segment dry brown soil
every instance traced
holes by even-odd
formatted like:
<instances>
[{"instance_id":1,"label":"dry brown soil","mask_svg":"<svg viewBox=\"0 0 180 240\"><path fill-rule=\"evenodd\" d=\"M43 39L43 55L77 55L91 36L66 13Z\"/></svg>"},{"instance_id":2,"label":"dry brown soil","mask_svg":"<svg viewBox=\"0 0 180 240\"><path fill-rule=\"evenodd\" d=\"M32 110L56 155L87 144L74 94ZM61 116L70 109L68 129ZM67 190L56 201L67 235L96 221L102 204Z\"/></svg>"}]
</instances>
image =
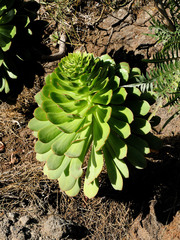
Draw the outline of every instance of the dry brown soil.
<instances>
[{"instance_id":1,"label":"dry brown soil","mask_svg":"<svg viewBox=\"0 0 180 240\"><path fill-rule=\"evenodd\" d=\"M42 87L44 83L44 77L57 66L58 62L43 63L44 72L42 76L36 75L33 81L32 87L24 86L22 91L17 95L8 95L5 101L0 102L0 144L1 149L0 156L0 240L43 239L92 239L100 240L104 239L143 240L180 240L180 115L176 118L159 134L159 129L171 114L167 108L158 110L158 114L163 120L154 133L162 139L163 145L161 150L147 156L148 164L147 168L143 170L130 169L130 178L124 182L124 190L120 192L114 191L110 185L105 169L101 175L100 191L94 199L89 200L84 197L82 192L76 197L70 198L60 191L56 181L50 181L42 173L42 164L35 160L34 144L36 140L26 125L33 116L33 112L36 107L34 96ZM90 26L86 27L81 43L72 50L79 50L93 53L97 56L107 53L117 61L128 61L131 67L137 66L144 70L148 67L142 63L140 59L149 57L161 47L155 43L155 39L143 34L149 32L149 17L147 10L151 15L156 14L156 10L150 0L149 4L141 5L137 8L129 8L130 4L108 14L103 14L100 18L95 13L91 19L100 19ZM48 45L54 52L59 50ZM55 24L50 27L55 31Z\"/></svg>"}]
</instances>

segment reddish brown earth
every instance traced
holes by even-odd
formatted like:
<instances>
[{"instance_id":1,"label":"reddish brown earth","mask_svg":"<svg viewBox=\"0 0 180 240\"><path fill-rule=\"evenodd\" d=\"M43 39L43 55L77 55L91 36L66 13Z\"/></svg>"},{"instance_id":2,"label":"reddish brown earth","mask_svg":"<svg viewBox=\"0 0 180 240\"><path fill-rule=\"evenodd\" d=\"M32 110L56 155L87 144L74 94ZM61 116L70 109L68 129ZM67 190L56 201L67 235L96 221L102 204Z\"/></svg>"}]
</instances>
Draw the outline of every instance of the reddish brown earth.
<instances>
[{"instance_id":1,"label":"reddish brown earth","mask_svg":"<svg viewBox=\"0 0 180 240\"><path fill-rule=\"evenodd\" d=\"M157 114L163 119L154 133L163 140L163 148L158 152L152 153L147 157L148 167L143 170L130 169L130 178L124 182L124 190L120 192L115 191L111 188L105 169L101 176L100 189L98 196L91 200L87 200L81 192L76 198L70 198L60 192L56 182L48 180L42 173L42 164L36 161L34 149L35 139L26 125L33 116L33 112L36 107L34 96L42 87L44 83L44 77L57 66L58 62L42 64L45 72L43 76L36 75L33 86L29 88L25 86L12 105L12 96L8 96L8 102L0 102L0 151L0 240L9 239L15 240L28 239L92 239L155 240L180 240L180 129L180 116L176 117L160 134L159 130L171 114L167 108L159 109ZM128 61L131 67L137 66L143 70L147 67L141 62L142 58L151 57L160 47L153 38L143 34L149 32L149 17L147 11L152 15L158 13L150 1L148 5L130 9L128 5L112 13L92 17L91 26L87 27L80 44L72 49L90 52L98 56L107 53L117 61ZM59 51L50 44L50 48L54 52ZM52 21L52 31L56 28Z\"/></svg>"}]
</instances>

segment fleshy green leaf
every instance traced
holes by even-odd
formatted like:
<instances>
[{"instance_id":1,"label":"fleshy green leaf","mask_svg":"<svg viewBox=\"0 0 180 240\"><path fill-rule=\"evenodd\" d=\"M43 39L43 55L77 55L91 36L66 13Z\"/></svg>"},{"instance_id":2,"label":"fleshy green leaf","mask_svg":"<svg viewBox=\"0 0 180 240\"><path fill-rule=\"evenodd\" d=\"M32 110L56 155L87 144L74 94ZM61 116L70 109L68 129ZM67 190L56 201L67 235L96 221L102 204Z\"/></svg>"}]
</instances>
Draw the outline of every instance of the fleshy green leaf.
<instances>
[{"instance_id":1,"label":"fleshy green leaf","mask_svg":"<svg viewBox=\"0 0 180 240\"><path fill-rule=\"evenodd\" d=\"M64 91L71 91L72 93L73 96L75 94L73 93L75 89L73 88L75 88L72 84L68 84L68 82L56 77L55 75L54 77L54 73L50 76L53 78L52 81L54 87L55 85L56 89L60 89Z\"/></svg>"},{"instance_id":2,"label":"fleshy green leaf","mask_svg":"<svg viewBox=\"0 0 180 240\"><path fill-rule=\"evenodd\" d=\"M16 75L11 71L10 71L7 69L6 71L8 75L11 79L17 79L17 75Z\"/></svg>"},{"instance_id":3,"label":"fleshy green leaf","mask_svg":"<svg viewBox=\"0 0 180 240\"><path fill-rule=\"evenodd\" d=\"M4 78L1 79L2 83L2 84L0 88L0 92L2 92L4 89L5 93L8 93L10 91L8 83L6 79Z\"/></svg>"},{"instance_id":4,"label":"fleshy green leaf","mask_svg":"<svg viewBox=\"0 0 180 240\"><path fill-rule=\"evenodd\" d=\"M129 108L122 106L118 106L114 108L112 108L112 117L113 117L119 120L124 122L131 123L133 121L134 117L132 112Z\"/></svg>"},{"instance_id":5,"label":"fleshy green leaf","mask_svg":"<svg viewBox=\"0 0 180 240\"><path fill-rule=\"evenodd\" d=\"M71 160L70 158L66 157L65 156L61 164L57 169L53 170L49 170L47 166L47 163L44 167L44 174L48 176L49 179L58 179L62 174L65 170L69 164Z\"/></svg>"},{"instance_id":6,"label":"fleshy green leaf","mask_svg":"<svg viewBox=\"0 0 180 240\"><path fill-rule=\"evenodd\" d=\"M16 10L14 9L12 9L8 11L3 14L0 18L0 24L6 24L10 22L14 17L16 13Z\"/></svg>"},{"instance_id":7,"label":"fleshy green leaf","mask_svg":"<svg viewBox=\"0 0 180 240\"><path fill-rule=\"evenodd\" d=\"M37 141L35 145L35 151L40 154L42 154L48 152L51 148L51 144L53 143L50 143L54 140L50 141L49 143L42 143L41 141Z\"/></svg>"},{"instance_id":8,"label":"fleshy green leaf","mask_svg":"<svg viewBox=\"0 0 180 240\"><path fill-rule=\"evenodd\" d=\"M72 100L69 100L66 95L57 93L59 92L57 89L57 92L52 92L50 93L50 97L55 103L59 104L66 103L67 104L68 103L72 103L73 98Z\"/></svg>"},{"instance_id":9,"label":"fleshy green leaf","mask_svg":"<svg viewBox=\"0 0 180 240\"><path fill-rule=\"evenodd\" d=\"M58 141L59 139L60 138L61 138L62 133L60 134L49 142L48 143L44 143L40 141L37 141L35 145L35 151L38 153L42 154L48 152L50 150L53 143Z\"/></svg>"},{"instance_id":10,"label":"fleshy green leaf","mask_svg":"<svg viewBox=\"0 0 180 240\"><path fill-rule=\"evenodd\" d=\"M113 65L115 65L115 61L107 54L103 55L99 58L105 62L109 62Z\"/></svg>"},{"instance_id":11,"label":"fleshy green leaf","mask_svg":"<svg viewBox=\"0 0 180 240\"><path fill-rule=\"evenodd\" d=\"M67 167L62 173L60 177L61 178L58 178L59 185L61 190L63 191L67 191L71 190L74 186L76 182L76 179L70 175L69 170L69 164Z\"/></svg>"},{"instance_id":12,"label":"fleshy green leaf","mask_svg":"<svg viewBox=\"0 0 180 240\"><path fill-rule=\"evenodd\" d=\"M150 148L154 150L159 150L162 146L162 140L160 139L156 136L151 133L149 133L145 135L142 135L142 138L146 141L147 141Z\"/></svg>"},{"instance_id":13,"label":"fleshy green leaf","mask_svg":"<svg viewBox=\"0 0 180 240\"><path fill-rule=\"evenodd\" d=\"M10 90L9 85L7 80L5 78L5 86L4 87L6 95L8 93L9 93Z\"/></svg>"},{"instance_id":14,"label":"fleshy green leaf","mask_svg":"<svg viewBox=\"0 0 180 240\"><path fill-rule=\"evenodd\" d=\"M68 113L72 113L76 114L77 113L81 110L87 106L88 102L85 100L75 100L77 101L72 101L65 103L58 103L58 104L64 111Z\"/></svg>"},{"instance_id":15,"label":"fleshy green leaf","mask_svg":"<svg viewBox=\"0 0 180 240\"><path fill-rule=\"evenodd\" d=\"M39 107L35 109L34 114L35 118L40 121L47 121L47 117L45 112Z\"/></svg>"},{"instance_id":16,"label":"fleshy green leaf","mask_svg":"<svg viewBox=\"0 0 180 240\"><path fill-rule=\"evenodd\" d=\"M126 90L124 90L126 89L121 87L119 90L114 93L111 100L111 104L116 104L117 105L121 104L125 101L127 94Z\"/></svg>"},{"instance_id":17,"label":"fleshy green leaf","mask_svg":"<svg viewBox=\"0 0 180 240\"><path fill-rule=\"evenodd\" d=\"M122 159L126 157L127 155L127 146L123 140L121 140L119 136L112 132L111 132L107 141L108 142L108 146L113 150L115 154L118 159Z\"/></svg>"},{"instance_id":18,"label":"fleshy green leaf","mask_svg":"<svg viewBox=\"0 0 180 240\"><path fill-rule=\"evenodd\" d=\"M122 63L117 64L116 68L116 72L118 76L119 76L121 80L121 84L127 82L129 78L130 69L129 64L125 62L120 62Z\"/></svg>"},{"instance_id":19,"label":"fleshy green leaf","mask_svg":"<svg viewBox=\"0 0 180 240\"><path fill-rule=\"evenodd\" d=\"M47 161L48 157L52 154L52 150L50 150L47 152L42 154L36 153L36 159L39 161L44 162L42 161Z\"/></svg>"},{"instance_id":20,"label":"fleshy green leaf","mask_svg":"<svg viewBox=\"0 0 180 240\"><path fill-rule=\"evenodd\" d=\"M127 158L133 166L134 166L139 169L142 169L146 167L147 163L145 158L143 154L134 147L133 147L129 145L128 144L128 149Z\"/></svg>"},{"instance_id":21,"label":"fleshy green leaf","mask_svg":"<svg viewBox=\"0 0 180 240\"><path fill-rule=\"evenodd\" d=\"M85 196L89 197L87 198L92 198L97 195L99 188L99 184L98 179L96 179L90 183L88 185L87 180L85 176L84 188L84 192Z\"/></svg>"},{"instance_id":22,"label":"fleshy green leaf","mask_svg":"<svg viewBox=\"0 0 180 240\"><path fill-rule=\"evenodd\" d=\"M98 91L104 89L107 85L109 81L109 78L104 79L102 82L102 80L97 82L96 84L95 82L92 90L92 92Z\"/></svg>"},{"instance_id":23,"label":"fleshy green leaf","mask_svg":"<svg viewBox=\"0 0 180 240\"><path fill-rule=\"evenodd\" d=\"M125 122L119 120L113 117L111 117L111 118L108 123L109 123L109 124L112 129L113 130L121 137L125 139L131 134L131 130L129 124Z\"/></svg>"},{"instance_id":24,"label":"fleshy green leaf","mask_svg":"<svg viewBox=\"0 0 180 240\"><path fill-rule=\"evenodd\" d=\"M46 100L48 101L44 101L41 106L43 110L47 113L52 113L50 112L55 113L60 113L64 111L55 103L50 100Z\"/></svg>"},{"instance_id":25,"label":"fleshy green leaf","mask_svg":"<svg viewBox=\"0 0 180 240\"><path fill-rule=\"evenodd\" d=\"M36 131L38 131L43 128L48 126L52 126L52 123L51 123L47 121L42 121L38 120L35 118L33 118L33 120L32 118L28 124L28 126L31 130Z\"/></svg>"},{"instance_id":26,"label":"fleshy green leaf","mask_svg":"<svg viewBox=\"0 0 180 240\"><path fill-rule=\"evenodd\" d=\"M128 74L127 70L122 68L122 69L119 70L118 75L120 76L121 80L125 80L123 81L127 82L129 78L129 74Z\"/></svg>"},{"instance_id":27,"label":"fleshy green leaf","mask_svg":"<svg viewBox=\"0 0 180 240\"><path fill-rule=\"evenodd\" d=\"M111 116L112 108L110 107L102 106L98 105L96 109L98 115L101 120L101 122L108 122L108 120L109 120Z\"/></svg>"},{"instance_id":28,"label":"fleshy green leaf","mask_svg":"<svg viewBox=\"0 0 180 240\"><path fill-rule=\"evenodd\" d=\"M133 132L137 134L147 134L149 133L151 129L151 125L150 124L147 120L140 118L135 118L131 125L132 129Z\"/></svg>"},{"instance_id":29,"label":"fleshy green leaf","mask_svg":"<svg viewBox=\"0 0 180 240\"><path fill-rule=\"evenodd\" d=\"M56 125L60 125L59 126L64 123L68 123L73 120L73 116L69 114L68 116L68 114L63 112L57 113L56 113L50 112L52 113L48 113L47 116L48 120L54 124Z\"/></svg>"},{"instance_id":30,"label":"fleshy green leaf","mask_svg":"<svg viewBox=\"0 0 180 240\"><path fill-rule=\"evenodd\" d=\"M72 133L79 130L83 125L85 121L85 119L75 119L75 120L68 122L63 123L58 125L59 129L60 129L66 133Z\"/></svg>"},{"instance_id":31,"label":"fleshy green leaf","mask_svg":"<svg viewBox=\"0 0 180 240\"><path fill-rule=\"evenodd\" d=\"M58 138L58 142L57 140L52 146L52 149L54 153L58 155L62 155L68 150L72 143L72 142L74 139L76 135L76 133L66 134L68 133L61 133L60 137Z\"/></svg>"},{"instance_id":32,"label":"fleshy green leaf","mask_svg":"<svg viewBox=\"0 0 180 240\"><path fill-rule=\"evenodd\" d=\"M93 118L93 137L96 151L99 151L104 145L108 137L110 132L110 128L108 124L100 121L98 116L96 113L96 117Z\"/></svg>"},{"instance_id":33,"label":"fleshy green leaf","mask_svg":"<svg viewBox=\"0 0 180 240\"><path fill-rule=\"evenodd\" d=\"M75 158L79 158L81 156L86 145L89 141L91 133L91 128L86 128L85 130L80 132L79 138L76 139L67 150L65 153L68 157Z\"/></svg>"},{"instance_id":34,"label":"fleshy green leaf","mask_svg":"<svg viewBox=\"0 0 180 240\"><path fill-rule=\"evenodd\" d=\"M122 175L123 177L128 178L129 176L129 171L127 166L125 162L123 161L125 160L119 159L117 158L115 152L107 142L106 145L103 147L107 148L105 149L105 153L107 150L107 153L110 157L111 155L111 158L114 163ZM126 151L126 156L127 154L127 149ZM104 151L104 148L103 149Z\"/></svg>"},{"instance_id":35,"label":"fleshy green leaf","mask_svg":"<svg viewBox=\"0 0 180 240\"><path fill-rule=\"evenodd\" d=\"M130 78L141 75L141 70L139 68L135 67L133 69L132 67L130 74Z\"/></svg>"},{"instance_id":36,"label":"fleshy green leaf","mask_svg":"<svg viewBox=\"0 0 180 240\"><path fill-rule=\"evenodd\" d=\"M2 50L0 48L0 68L3 63L4 61L4 56Z\"/></svg>"},{"instance_id":37,"label":"fleshy green leaf","mask_svg":"<svg viewBox=\"0 0 180 240\"><path fill-rule=\"evenodd\" d=\"M85 140L81 140L83 141L78 141L73 143L65 153L65 155L66 155L71 158L77 158L81 156L85 143Z\"/></svg>"},{"instance_id":38,"label":"fleshy green leaf","mask_svg":"<svg viewBox=\"0 0 180 240\"><path fill-rule=\"evenodd\" d=\"M38 137L41 142L46 143L50 142L52 140L62 132L55 126L53 125L49 125L51 126L47 126L41 129L41 131L40 129L38 133Z\"/></svg>"},{"instance_id":39,"label":"fleshy green leaf","mask_svg":"<svg viewBox=\"0 0 180 240\"><path fill-rule=\"evenodd\" d=\"M51 75L50 74L46 76L45 79L45 83L48 85L52 84L51 83Z\"/></svg>"},{"instance_id":40,"label":"fleshy green leaf","mask_svg":"<svg viewBox=\"0 0 180 240\"><path fill-rule=\"evenodd\" d=\"M81 188L80 187L80 183L81 179L79 179L81 178L77 179L73 187L73 188L68 191L65 191L68 196L72 197L76 196L79 192Z\"/></svg>"},{"instance_id":41,"label":"fleshy green leaf","mask_svg":"<svg viewBox=\"0 0 180 240\"><path fill-rule=\"evenodd\" d=\"M123 186L123 180L120 172L112 159L112 157L107 148L105 147L104 146L103 150L105 161L107 168L108 175L112 186L115 190L122 190Z\"/></svg>"},{"instance_id":42,"label":"fleshy green leaf","mask_svg":"<svg viewBox=\"0 0 180 240\"><path fill-rule=\"evenodd\" d=\"M110 78L109 82L107 84L107 88L112 89L114 92L118 87L119 89L120 83L120 78L117 76L113 76L113 74Z\"/></svg>"},{"instance_id":43,"label":"fleshy green leaf","mask_svg":"<svg viewBox=\"0 0 180 240\"><path fill-rule=\"evenodd\" d=\"M129 178L129 172L128 168L126 164L122 159L117 159L116 157L114 158L113 159L113 160L118 169L124 178Z\"/></svg>"},{"instance_id":44,"label":"fleshy green leaf","mask_svg":"<svg viewBox=\"0 0 180 240\"><path fill-rule=\"evenodd\" d=\"M49 155L47 159L47 163L45 164L47 164L47 168L50 170L54 170L60 167L60 165L61 165L64 158L64 156L58 156L52 153L52 154Z\"/></svg>"},{"instance_id":45,"label":"fleshy green leaf","mask_svg":"<svg viewBox=\"0 0 180 240\"><path fill-rule=\"evenodd\" d=\"M98 92L93 96L92 101L94 103L100 104L107 105L110 103L112 96L112 90L110 90L106 92L100 91L102 92Z\"/></svg>"},{"instance_id":46,"label":"fleshy green leaf","mask_svg":"<svg viewBox=\"0 0 180 240\"><path fill-rule=\"evenodd\" d=\"M59 94L59 91L50 83L51 84L47 84L43 87L42 92L43 96L47 98L47 100L51 97L52 91L54 95L55 94ZM57 102L55 101L54 101L55 103Z\"/></svg>"},{"instance_id":47,"label":"fleshy green leaf","mask_svg":"<svg viewBox=\"0 0 180 240\"><path fill-rule=\"evenodd\" d=\"M70 163L69 171L71 176L72 176L76 179L80 178L81 177L83 173L82 166L82 160L79 159L81 158L73 158Z\"/></svg>"},{"instance_id":48,"label":"fleshy green leaf","mask_svg":"<svg viewBox=\"0 0 180 240\"><path fill-rule=\"evenodd\" d=\"M155 93L153 92L144 92L142 93L141 94L140 99L145 100L151 105L155 103L156 101Z\"/></svg>"},{"instance_id":49,"label":"fleshy green leaf","mask_svg":"<svg viewBox=\"0 0 180 240\"><path fill-rule=\"evenodd\" d=\"M134 87L129 87L131 88L126 88L127 94L128 92L127 99L128 97L132 100L133 99L139 99L140 95L141 97L141 92L138 88Z\"/></svg>"},{"instance_id":50,"label":"fleshy green leaf","mask_svg":"<svg viewBox=\"0 0 180 240\"><path fill-rule=\"evenodd\" d=\"M38 92L35 96L35 99L39 106L42 104L43 100L49 100L47 98L43 99L44 97L42 93L42 91Z\"/></svg>"},{"instance_id":51,"label":"fleshy green leaf","mask_svg":"<svg viewBox=\"0 0 180 240\"><path fill-rule=\"evenodd\" d=\"M87 168L86 173L86 180L87 184L89 184L95 180L99 175L102 170L103 166L103 156L101 152L102 151L96 152L95 150L95 146L93 145L92 147L91 154L89 159Z\"/></svg>"},{"instance_id":52,"label":"fleshy green leaf","mask_svg":"<svg viewBox=\"0 0 180 240\"><path fill-rule=\"evenodd\" d=\"M12 25L0 25L0 47L1 47L3 51L5 51L9 50L11 43L11 38L13 38L15 36L16 32L16 27Z\"/></svg>"},{"instance_id":53,"label":"fleshy green leaf","mask_svg":"<svg viewBox=\"0 0 180 240\"><path fill-rule=\"evenodd\" d=\"M139 116L145 116L149 111L150 110L150 106L148 102L144 100L138 101L138 100L136 101L128 101L126 105L133 110L134 115Z\"/></svg>"},{"instance_id":54,"label":"fleshy green leaf","mask_svg":"<svg viewBox=\"0 0 180 240\"><path fill-rule=\"evenodd\" d=\"M148 143L146 141L139 137L133 134L131 134L126 140L126 142L127 144L132 146L139 150L142 154L146 154L150 153L150 149Z\"/></svg>"},{"instance_id":55,"label":"fleshy green leaf","mask_svg":"<svg viewBox=\"0 0 180 240\"><path fill-rule=\"evenodd\" d=\"M117 64L117 68L124 69L129 73L130 73L130 67L128 63L126 62L119 62L121 63Z\"/></svg>"}]
</instances>

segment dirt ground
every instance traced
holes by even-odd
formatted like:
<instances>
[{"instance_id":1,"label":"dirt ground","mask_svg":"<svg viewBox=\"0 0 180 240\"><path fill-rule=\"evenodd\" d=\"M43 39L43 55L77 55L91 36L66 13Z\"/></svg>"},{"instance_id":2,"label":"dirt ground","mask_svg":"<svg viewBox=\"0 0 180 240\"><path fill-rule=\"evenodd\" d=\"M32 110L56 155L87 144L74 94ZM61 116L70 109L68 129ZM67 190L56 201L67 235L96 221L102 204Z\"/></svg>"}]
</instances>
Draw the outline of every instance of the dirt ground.
<instances>
[{"instance_id":1,"label":"dirt ground","mask_svg":"<svg viewBox=\"0 0 180 240\"><path fill-rule=\"evenodd\" d=\"M42 173L42 164L35 159L34 144L36 140L26 125L33 116L33 112L36 107L34 96L42 87L44 83L44 77L57 66L57 62L38 62L42 71L36 72L34 67L28 70L33 72L31 82L22 86L22 91L7 96L1 95L0 106L0 240L49 239L83 239L100 240L104 239L141 240L180 240L180 115L171 121L161 133L160 128L172 113L167 108L159 109L157 115L161 117L161 123L153 132L163 140L163 148L158 152L151 153L147 156L148 164L147 168L143 170L130 169L130 178L124 181L124 189L120 192L113 190L107 177L105 169L100 177L100 189L98 195L93 199L86 199L82 192L74 198L70 198L60 191L57 182L48 180ZM79 31L80 41L72 37L73 46L67 45L67 52L79 50L93 53L97 56L107 53L117 61L128 61L131 67L138 66L144 71L148 66L141 62L142 58L150 58L161 46L155 43L154 39L143 33L149 33L150 17L147 12L154 16L158 12L151 1L132 1L114 11L108 11L98 8L98 1L92 5L90 14L85 7L78 11L84 14L80 17L88 20ZM58 46L52 45L48 35L59 28L52 20L43 36L42 42L53 52L58 52ZM39 20L46 20L44 9L40 9Z\"/></svg>"}]
</instances>

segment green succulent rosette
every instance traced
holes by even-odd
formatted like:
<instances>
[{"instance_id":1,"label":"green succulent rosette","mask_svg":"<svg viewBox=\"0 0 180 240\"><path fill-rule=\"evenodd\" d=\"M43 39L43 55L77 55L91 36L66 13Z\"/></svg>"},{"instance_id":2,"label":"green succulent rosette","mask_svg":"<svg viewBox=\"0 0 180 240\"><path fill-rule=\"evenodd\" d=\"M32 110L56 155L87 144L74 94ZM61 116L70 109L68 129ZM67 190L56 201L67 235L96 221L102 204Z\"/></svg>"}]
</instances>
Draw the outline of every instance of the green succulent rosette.
<instances>
[{"instance_id":1,"label":"green succulent rosette","mask_svg":"<svg viewBox=\"0 0 180 240\"><path fill-rule=\"evenodd\" d=\"M126 161L128 161L137 168L143 168L147 165L144 155L150 152L151 145L159 140L151 134L151 125L147 118L150 107L147 98L150 103L154 101L150 94L142 94L138 88L125 88L121 86L135 80L135 76L140 74L140 70L136 68L131 69L127 63L123 62L117 65L108 55L104 55L100 58L96 58L91 54L77 52L68 55L67 57L63 58L54 72L46 77L46 83L42 90L37 94L35 98L39 106L34 112L34 117L29 123L29 128L33 130L35 135L38 139L35 145L36 156L37 160L45 162L44 169L44 173L51 179L58 179L60 189L70 196L74 196L79 193L81 186L81 178L85 171L84 190L84 194L89 198L94 197L97 193L99 188L98 177L101 172L105 161L109 178L114 189L121 190L123 186L123 178L129 178L129 173ZM89 151L91 153L86 165L85 157Z\"/></svg>"}]
</instances>

